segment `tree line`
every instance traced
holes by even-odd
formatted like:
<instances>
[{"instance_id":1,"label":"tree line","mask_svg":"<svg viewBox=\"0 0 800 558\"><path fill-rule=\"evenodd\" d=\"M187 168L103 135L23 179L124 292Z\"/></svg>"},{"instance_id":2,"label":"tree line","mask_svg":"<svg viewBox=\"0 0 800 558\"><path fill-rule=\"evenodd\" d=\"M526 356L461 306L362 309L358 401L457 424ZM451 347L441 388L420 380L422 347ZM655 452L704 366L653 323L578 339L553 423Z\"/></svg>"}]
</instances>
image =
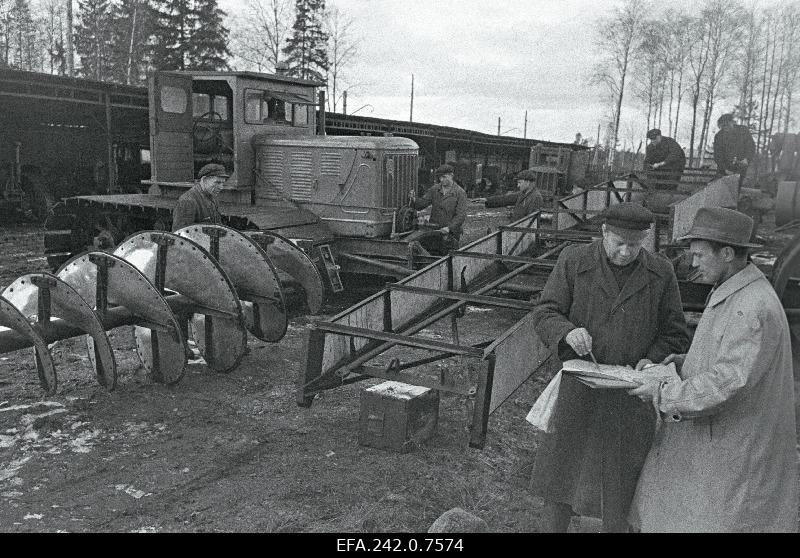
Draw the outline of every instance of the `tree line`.
<instances>
[{"instance_id":1,"label":"tree line","mask_svg":"<svg viewBox=\"0 0 800 558\"><path fill-rule=\"evenodd\" d=\"M219 7L217 0L18 0L0 0L0 67L73 76L132 85L144 85L148 71L156 70L248 70L262 72L284 71L289 75L326 82L329 90L329 110L335 111L343 96L347 70L357 56L359 45L351 29L353 21L334 6L326 6L325 0L248 0L242 15L232 17Z\"/></svg>"},{"instance_id":2,"label":"tree line","mask_svg":"<svg viewBox=\"0 0 800 558\"><path fill-rule=\"evenodd\" d=\"M768 154L771 139L775 134L788 133L796 121L792 112L793 96L800 80L800 1L781 2L765 6L745 5L735 0L703 0L691 11L662 6L650 0L623 0L609 15L598 22L596 44L604 57L593 70L592 82L601 86L609 107L605 142L610 158L621 143L633 150L636 139L643 137L647 129L656 127L685 146L690 165L702 165L708 157L708 147L713 138L717 116L722 112L732 112L739 123L749 127L761 154ZM626 106L640 109L641 116L625 125L621 116Z\"/></svg>"}]
</instances>

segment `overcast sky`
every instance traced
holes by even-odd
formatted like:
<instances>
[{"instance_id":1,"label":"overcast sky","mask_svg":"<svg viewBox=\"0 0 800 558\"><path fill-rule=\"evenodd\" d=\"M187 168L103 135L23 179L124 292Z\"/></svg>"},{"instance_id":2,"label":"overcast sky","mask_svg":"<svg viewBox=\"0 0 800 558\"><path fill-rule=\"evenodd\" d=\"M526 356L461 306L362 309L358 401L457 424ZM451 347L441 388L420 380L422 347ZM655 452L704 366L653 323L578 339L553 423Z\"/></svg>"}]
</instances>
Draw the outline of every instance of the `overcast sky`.
<instances>
[{"instance_id":1,"label":"overcast sky","mask_svg":"<svg viewBox=\"0 0 800 558\"><path fill-rule=\"evenodd\" d=\"M576 131L596 140L598 124L606 121L610 111L598 88L588 85L592 69L599 56L592 44L597 20L611 11L617 2L609 0L328 0L354 19L354 33L362 39L359 58L348 71L348 113L402 120L409 120L411 78L414 74L414 121L453 126L496 134L499 116L502 134L522 137L527 113L527 137L557 141L573 141ZM231 12L240 12L239 1L221 0L221 6ZM623 117L634 118L633 109L623 109ZM676 6L693 4L688 0L672 0ZM644 117L637 120L644 126Z\"/></svg>"}]
</instances>

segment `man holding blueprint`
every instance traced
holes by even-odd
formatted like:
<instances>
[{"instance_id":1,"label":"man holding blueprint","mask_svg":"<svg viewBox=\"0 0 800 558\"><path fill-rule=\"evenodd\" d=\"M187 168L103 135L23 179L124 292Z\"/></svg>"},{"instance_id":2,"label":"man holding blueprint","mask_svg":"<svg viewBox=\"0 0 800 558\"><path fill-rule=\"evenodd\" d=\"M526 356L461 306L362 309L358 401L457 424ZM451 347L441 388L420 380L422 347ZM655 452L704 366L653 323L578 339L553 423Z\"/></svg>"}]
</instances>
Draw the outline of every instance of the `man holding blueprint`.
<instances>
[{"instance_id":1,"label":"man holding blueprint","mask_svg":"<svg viewBox=\"0 0 800 558\"><path fill-rule=\"evenodd\" d=\"M564 361L579 358L586 359L586 366L614 365L629 366L632 373L654 362L660 362L671 353L683 353L688 346L688 337L675 274L669 261L642 248L654 220L653 214L638 203L622 203L609 208L604 216L603 237L591 244L570 246L562 252L544 288L534 313L537 335ZM628 531L626 518L642 465L651 443L655 422L653 406L627 394L625 389L593 389L571 375L564 375L553 414L551 431L543 435L537 449L530 489L545 500L541 531L566 531L572 515L602 517L605 531Z\"/></svg>"}]
</instances>

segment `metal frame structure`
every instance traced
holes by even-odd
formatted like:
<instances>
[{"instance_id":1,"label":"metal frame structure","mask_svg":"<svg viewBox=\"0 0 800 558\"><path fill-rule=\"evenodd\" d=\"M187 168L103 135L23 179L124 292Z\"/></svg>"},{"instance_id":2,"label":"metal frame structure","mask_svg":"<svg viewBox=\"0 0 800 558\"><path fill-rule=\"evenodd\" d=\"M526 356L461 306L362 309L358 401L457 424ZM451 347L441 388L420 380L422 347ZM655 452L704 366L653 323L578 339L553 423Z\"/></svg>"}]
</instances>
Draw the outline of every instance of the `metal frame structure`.
<instances>
[{"instance_id":1,"label":"metal frame structure","mask_svg":"<svg viewBox=\"0 0 800 558\"><path fill-rule=\"evenodd\" d=\"M475 398L469 446L482 448L485 442L489 415L552 356L535 333L531 321L532 302L519 299L519 295L535 296L541 289L561 250L573 243L589 242L600 237L596 216L610 206L648 195L635 178L628 178L616 184L612 181L560 199L551 211L534 213L499 229L446 256L325 321L314 323L308 332L306 366L297 379L296 403L309 407L318 392L370 378L385 378ZM670 225L662 230L657 221L644 244L652 252L675 241L673 232L690 223L701 206L730 204L730 179L717 180L672 206L670 214L661 216ZM468 305L519 311L524 315L498 336L485 334L483 340L465 345L458 340L467 333L471 340L486 332L464 332L459 323ZM681 291L685 310L702 310L709 286L681 280ZM796 250L787 256L782 265L788 291L800 292L800 251ZM425 328L449 318L452 341L439 341L420 334ZM460 360L461 373L440 372L438 378L429 365L452 357ZM800 300L794 299L786 313L794 320L799 312ZM408 348L402 357L391 354L395 346ZM433 354L409 357L409 349Z\"/></svg>"}]
</instances>

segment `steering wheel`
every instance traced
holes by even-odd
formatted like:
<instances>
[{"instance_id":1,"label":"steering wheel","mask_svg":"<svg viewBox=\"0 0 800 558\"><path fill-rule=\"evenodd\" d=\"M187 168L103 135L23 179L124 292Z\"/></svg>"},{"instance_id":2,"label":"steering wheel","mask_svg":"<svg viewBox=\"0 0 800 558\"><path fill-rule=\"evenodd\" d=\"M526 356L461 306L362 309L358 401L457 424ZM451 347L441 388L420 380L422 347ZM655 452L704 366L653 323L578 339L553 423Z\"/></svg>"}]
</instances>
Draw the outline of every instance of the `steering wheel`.
<instances>
[{"instance_id":1,"label":"steering wheel","mask_svg":"<svg viewBox=\"0 0 800 558\"><path fill-rule=\"evenodd\" d=\"M220 128L217 124L224 122L225 119L217 112L212 110L205 113L195 120L193 127L193 138L196 145L196 150L208 153L223 152L234 153L232 146L227 145L223 139Z\"/></svg>"},{"instance_id":2,"label":"steering wheel","mask_svg":"<svg viewBox=\"0 0 800 558\"><path fill-rule=\"evenodd\" d=\"M196 140L203 143L209 141L219 134L215 127L206 125L216 121L221 122L225 119L217 112L212 110L203 114L195 120L193 127L193 135Z\"/></svg>"}]
</instances>

